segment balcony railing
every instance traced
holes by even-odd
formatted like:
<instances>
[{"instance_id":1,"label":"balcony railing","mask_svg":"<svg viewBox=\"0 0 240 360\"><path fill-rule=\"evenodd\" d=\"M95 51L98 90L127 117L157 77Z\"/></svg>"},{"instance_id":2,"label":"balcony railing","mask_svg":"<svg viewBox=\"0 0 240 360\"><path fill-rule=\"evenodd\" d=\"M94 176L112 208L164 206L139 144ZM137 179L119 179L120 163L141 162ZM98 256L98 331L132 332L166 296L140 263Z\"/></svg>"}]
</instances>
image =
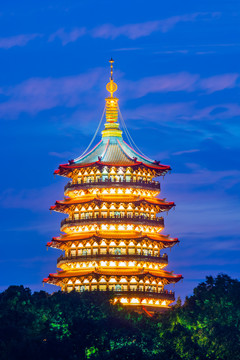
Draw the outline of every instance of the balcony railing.
<instances>
[{"instance_id":1,"label":"balcony railing","mask_svg":"<svg viewBox=\"0 0 240 360\"><path fill-rule=\"evenodd\" d=\"M61 223L61 228L65 225L72 225L72 226L89 224L102 223L119 223L117 224L125 223L129 224L136 223L144 225L157 226L164 226L164 221L163 217L158 217L154 219L143 217L145 216L132 216L128 215L126 216L116 215L113 217L106 217L102 216L85 218L83 219L73 219L67 218L62 220Z\"/></svg>"},{"instance_id":2,"label":"balcony railing","mask_svg":"<svg viewBox=\"0 0 240 360\"><path fill-rule=\"evenodd\" d=\"M111 288L111 286L108 286L106 290L90 290L93 291L99 291L103 292L103 291L111 293L114 293L115 296L120 297L130 297L149 298L165 300L169 300L174 301L175 299L175 292L164 290L157 291L150 288L150 286L148 290L143 290L139 289L136 285L136 289L132 290L130 289L126 290ZM82 292L87 291L91 291L86 289L82 289L80 291Z\"/></svg>"},{"instance_id":3,"label":"balcony railing","mask_svg":"<svg viewBox=\"0 0 240 360\"><path fill-rule=\"evenodd\" d=\"M72 256L74 255L66 256L62 255L57 259L57 263L61 263L59 262L65 263L72 260L77 261L89 261L93 260L102 261L110 260L111 261L115 260L115 261L134 260L147 262L146 261L157 263L161 263L168 264L168 258L167 254L165 254L158 256L149 255L137 254L118 254L120 255L112 254L90 254L88 255L80 255Z\"/></svg>"},{"instance_id":4,"label":"balcony railing","mask_svg":"<svg viewBox=\"0 0 240 360\"><path fill-rule=\"evenodd\" d=\"M125 296L134 296L142 298L144 297L148 298L149 297L157 299L168 300L174 301L175 299L175 293L171 291L163 290L159 292L156 291L158 290L152 290L152 289L147 291L137 290L125 290L127 291L121 290L117 290L115 289L113 290L115 295L120 297Z\"/></svg>"},{"instance_id":5,"label":"balcony railing","mask_svg":"<svg viewBox=\"0 0 240 360\"><path fill-rule=\"evenodd\" d=\"M148 189L153 190L159 190L160 192L160 183L157 181L145 181L141 180L135 181L127 181L125 180L113 181L110 179L103 180L99 179L98 181L83 182L74 184L71 183L73 182L69 182L65 185L64 189L65 193L68 190L75 190L79 189L95 187L95 186L100 187L111 187L109 186L118 187L131 187Z\"/></svg>"}]
</instances>

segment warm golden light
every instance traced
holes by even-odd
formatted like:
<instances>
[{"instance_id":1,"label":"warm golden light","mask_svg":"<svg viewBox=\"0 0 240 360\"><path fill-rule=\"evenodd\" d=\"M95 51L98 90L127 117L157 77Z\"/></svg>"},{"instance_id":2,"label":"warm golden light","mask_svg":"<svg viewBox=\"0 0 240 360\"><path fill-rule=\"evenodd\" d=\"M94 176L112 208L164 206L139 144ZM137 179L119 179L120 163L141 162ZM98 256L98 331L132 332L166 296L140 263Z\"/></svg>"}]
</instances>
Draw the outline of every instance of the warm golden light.
<instances>
[{"instance_id":1,"label":"warm golden light","mask_svg":"<svg viewBox=\"0 0 240 360\"><path fill-rule=\"evenodd\" d=\"M118 98L114 96L118 86L113 80L113 61L111 58L111 77L106 87L109 95L105 100L106 104L105 109L106 120L102 134L102 140L90 151L67 164L61 165L56 173L70 179L69 183L65 187L63 200L58 202L50 209L65 214L66 218L61 223L61 235L57 238L53 238L49 246L60 249L64 252L58 259L57 265L60 270L55 274L50 274L44 282L59 285L63 291L114 291L114 303L120 302L124 306L134 307L139 311L146 307L151 311L168 307L174 300L174 294L165 290L167 284L179 281L181 276L163 270L168 264L168 258L166 254L162 254L162 250L173 246L179 240L160 234L164 227L164 219L157 214L170 210L175 204L157 197L160 193L160 183L154 180L158 176L165 175L171 168L160 164L141 155L124 142L122 138L122 132L119 128L118 117L119 113Z\"/></svg>"}]
</instances>

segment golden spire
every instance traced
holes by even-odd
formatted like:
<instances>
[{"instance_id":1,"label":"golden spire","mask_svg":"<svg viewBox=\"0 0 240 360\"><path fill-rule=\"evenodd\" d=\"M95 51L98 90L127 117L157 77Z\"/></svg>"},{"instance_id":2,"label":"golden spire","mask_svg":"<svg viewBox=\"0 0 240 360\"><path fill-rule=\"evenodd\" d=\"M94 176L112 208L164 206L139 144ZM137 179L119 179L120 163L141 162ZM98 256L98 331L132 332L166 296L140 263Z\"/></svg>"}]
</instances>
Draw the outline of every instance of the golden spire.
<instances>
[{"instance_id":1,"label":"golden spire","mask_svg":"<svg viewBox=\"0 0 240 360\"><path fill-rule=\"evenodd\" d=\"M113 65L114 61L112 58L109 60L110 64L110 75L111 73L110 81L106 86L107 91L110 93L110 96L105 99L106 103L106 117L105 130L102 131L102 136L104 137L115 136L120 137L122 136L122 132L119 128L118 119L118 99L117 97L113 97L113 93L117 90L117 85L113 80Z\"/></svg>"},{"instance_id":2,"label":"golden spire","mask_svg":"<svg viewBox=\"0 0 240 360\"><path fill-rule=\"evenodd\" d=\"M106 86L107 91L110 92L111 98L113 97L113 93L117 90L117 85L114 81L113 83L113 66L114 60L111 58L109 61L111 65L111 74L110 81Z\"/></svg>"}]
</instances>

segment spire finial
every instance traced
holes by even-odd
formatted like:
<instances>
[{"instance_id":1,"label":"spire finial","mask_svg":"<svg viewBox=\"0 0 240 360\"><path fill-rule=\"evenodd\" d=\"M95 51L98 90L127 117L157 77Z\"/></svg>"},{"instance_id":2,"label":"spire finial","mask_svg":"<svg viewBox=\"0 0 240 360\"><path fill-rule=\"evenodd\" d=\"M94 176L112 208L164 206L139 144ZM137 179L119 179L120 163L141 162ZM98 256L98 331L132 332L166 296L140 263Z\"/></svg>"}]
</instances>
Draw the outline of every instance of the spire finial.
<instances>
[{"instance_id":1,"label":"spire finial","mask_svg":"<svg viewBox=\"0 0 240 360\"><path fill-rule=\"evenodd\" d=\"M107 91L110 92L111 98L113 97L113 93L117 90L117 85L114 81L113 83L113 65L114 61L112 58L109 60L111 67L111 74L110 81L106 86Z\"/></svg>"},{"instance_id":2,"label":"spire finial","mask_svg":"<svg viewBox=\"0 0 240 360\"><path fill-rule=\"evenodd\" d=\"M109 61L109 62L111 65L111 76L110 80L113 80L113 66L114 60L111 58Z\"/></svg>"},{"instance_id":3,"label":"spire finial","mask_svg":"<svg viewBox=\"0 0 240 360\"><path fill-rule=\"evenodd\" d=\"M105 97L106 105L106 119L105 128L102 132L102 134L103 138L108 137L106 138L113 137L122 137L122 132L119 128L118 117L118 99L117 97L113 97L113 93L117 90L117 85L113 80L113 65L114 61L111 57L110 61L109 59L111 75L110 80L106 87L107 91L111 94L106 99Z\"/></svg>"}]
</instances>

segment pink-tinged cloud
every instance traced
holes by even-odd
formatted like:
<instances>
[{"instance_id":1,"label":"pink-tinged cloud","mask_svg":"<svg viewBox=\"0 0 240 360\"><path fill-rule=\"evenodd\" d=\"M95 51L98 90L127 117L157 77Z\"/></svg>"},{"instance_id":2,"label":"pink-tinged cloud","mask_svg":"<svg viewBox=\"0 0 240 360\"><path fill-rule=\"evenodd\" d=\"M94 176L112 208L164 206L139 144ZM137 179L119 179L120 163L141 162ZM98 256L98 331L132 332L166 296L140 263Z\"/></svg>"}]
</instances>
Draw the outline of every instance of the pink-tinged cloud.
<instances>
[{"instance_id":1,"label":"pink-tinged cloud","mask_svg":"<svg viewBox=\"0 0 240 360\"><path fill-rule=\"evenodd\" d=\"M98 38L111 39L115 39L120 36L125 36L132 40L142 37L148 36L154 32L160 31L160 32L164 33L170 30L179 23L184 22L192 22L198 20L205 20L219 15L219 13L194 13L192 14L188 14L170 17L162 20L152 21L134 24L128 24L120 26L116 26L112 24L104 24L92 30L92 36Z\"/></svg>"},{"instance_id":2,"label":"pink-tinged cloud","mask_svg":"<svg viewBox=\"0 0 240 360\"><path fill-rule=\"evenodd\" d=\"M56 79L54 78L32 78L12 87L5 88L0 89L0 92L9 98L10 100L0 103L0 118L16 118L20 113L25 112L33 115L41 111L53 108L59 106L73 107L82 103L85 101L86 95L96 84L98 84L103 73L101 69L95 69L87 73L74 76L64 77Z\"/></svg>"},{"instance_id":3,"label":"pink-tinged cloud","mask_svg":"<svg viewBox=\"0 0 240 360\"><path fill-rule=\"evenodd\" d=\"M240 77L240 75L235 73L231 74L224 74L211 77L203 79L200 78L200 75L196 74L192 74L185 72L179 73L155 76L153 77L148 77L135 81L122 81L122 86L127 98L137 98L142 97L150 93L167 92L172 92L183 91L190 92L202 90L210 93L231 88L238 86L237 82Z\"/></svg>"},{"instance_id":4,"label":"pink-tinged cloud","mask_svg":"<svg viewBox=\"0 0 240 360\"><path fill-rule=\"evenodd\" d=\"M16 118L19 114L24 112L34 115L41 111L51 109L59 106L74 107L84 103L91 107L90 112L91 116L96 117L92 110L92 104L97 104L97 100L103 101L103 97L99 98L101 91L95 92L99 84L102 84L104 73L103 69L98 68L81 75L58 78L32 78L12 87L0 88L0 92L7 99L0 104L0 118ZM159 93L178 92L183 91L188 92L199 91L210 92L224 90L237 85L239 74L225 74L203 79L197 74L184 73L162 75L153 77L148 77L135 81L121 80L122 99L130 99L139 98L152 93ZM173 103L175 104L150 105L146 105L129 112L129 116L133 118L142 118L146 116L150 119L154 119L160 116L170 120L174 115L176 119L198 119L203 118L210 119L217 118L221 119L226 117L239 115L239 107L235 104L226 104L209 106L203 109L198 109L193 106L193 103ZM84 117L88 118L87 113Z\"/></svg>"},{"instance_id":5,"label":"pink-tinged cloud","mask_svg":"<svg viewBox=\"0 0 240 360\"><path fill-rule=\"evenodd\" d=\"M62 43L63 46L71 42L74 42L84 35L86 34L86 28L82 27L83 28L76 28L69 32L67 32L62 28L58 30L54 33L50 35L49 40L51 42L55 40L56 39L60 39Z\"/></svg>"},{"instance_id":6,"label":"pink-tinged cloud","mask_svg":"<svg viewBox=\"0 0 240 360\"><path fill-rule=\"evenodd\" d=\"M20 34L22 35L11 36L13 37L0 38L0 48L4 49L8 49L17 46L24 46L30 41L38 37L40 37L43 35L39 34Z\"/></svg>"},{"instance_id":7,"label":"pink-tinged cloud","mask_svg":"<svg viewBox=\"0 0 240 360\"><path fill-rule=\"evenodd\" d=\"M180 151L173 153L173 155L180 155L192 153L198 152L201 150L199 149L191 149L187 150Z\"/></svg>"},{"instance_id":8,"label":"pink-tinged cloud","mask_svg":"<svg viewBox=\"0 0 240 360\"><path fill-rule=\"evenodd\" d=\"M240 116L240 105L233 103L217 104L202 108L197 107L194 102L188 102L184 103L171 103L158 105L150 104L138 107L133 110L129 110L125 111L125 116L130 119L135 119L150 120L157 123L167 121L175 121L175 122L179 120L183 121L202 120L216 120L214 119L223 120L228 119Z\"/></svg>"},{"instance_id":9,"label":"pink-tinged cloud","mask_svg":"<svg viewBox=\"0 0 240 360\"><path fill-rule=\"evenodd\" d=\"M236 86L236 83L239 77L239 74L229 73L231 74L227 74L219 75L204 79L200 81L200 86L201 88L206 90L210 93L211 93L222 90L232 88Z\"/></svg>"},{"instance_id":10,"label":"pink-tinged cloud","mask_svg":"<svg viewBox=\"0 0 240 360\"><path fill-rule=\"evenodd\" d=\"M122 35L128 37L128 38L133 40L142 37L147 36L154 32L159 30L159 21L150 21L152 22L148 22L136 24L129 24L117 27L111 24L105 24L99 27L94 29L92 32L93 37L100 38L109 39L107 38L114 39Z\"/></svg>"},{"instance_id":11,"label":"pink-tinged cloud","mask_svg":"<svg viewBox=\"0 0 240 360\"><path fill-rule=\"evenodd\" d=\"M147 77L134 82L128 81L123 82L124 89L127 93L127 97L135 98L142 97L150 93L163 92L167 92L186 91L188 92L196 90L196 85L200 77L199 75L195 74L191 74L184 72L180 73L163 75L151 77Z\"/></svg>"}]
</instances>

